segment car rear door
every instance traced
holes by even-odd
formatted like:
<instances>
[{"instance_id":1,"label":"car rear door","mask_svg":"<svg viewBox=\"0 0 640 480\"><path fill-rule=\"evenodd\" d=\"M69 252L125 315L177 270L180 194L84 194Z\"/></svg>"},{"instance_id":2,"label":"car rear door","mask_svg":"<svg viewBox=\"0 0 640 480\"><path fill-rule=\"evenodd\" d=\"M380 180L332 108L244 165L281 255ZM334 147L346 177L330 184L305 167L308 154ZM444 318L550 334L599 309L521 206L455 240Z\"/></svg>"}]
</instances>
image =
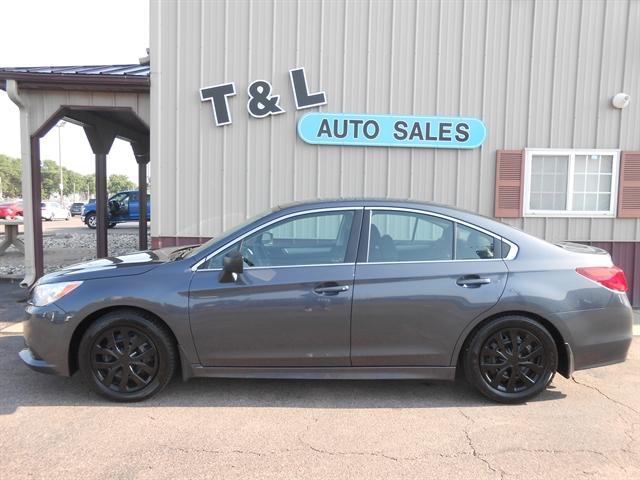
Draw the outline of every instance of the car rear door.
<instances>
[{"instance_id":1,"label":"car rear door","mask_svg":"<svg viewBox=\"0 0 640 480\"><path fill-rule=\"evenodd\" d=\"M356 252L363 208L336 208L296 214L254 230L217 252L194 272L189 291L189 306L191 329L201 363L206 366L253 366L257 367L328 366L348 366L350 361L350 321ZM238 249L245 259L245 270L232 282L222 282L221 271L223 255Z\"/></svg>"},{"instance_id":2,"label":"car rear door","mask_svg":"<svg viewBox=\"0 0 640 480\"><path fill-rule=\"evenodd\" d=\"M355 278L352 317L352 366L447 366L451 363L453 349L463 329L476 317L497 303L505 287L508 268L501 258L501 240L488 233L448 218L425 212L394 209L367 209L364 219L363 232L369 232L361 237Z\"/></svg>"}]
</instances>

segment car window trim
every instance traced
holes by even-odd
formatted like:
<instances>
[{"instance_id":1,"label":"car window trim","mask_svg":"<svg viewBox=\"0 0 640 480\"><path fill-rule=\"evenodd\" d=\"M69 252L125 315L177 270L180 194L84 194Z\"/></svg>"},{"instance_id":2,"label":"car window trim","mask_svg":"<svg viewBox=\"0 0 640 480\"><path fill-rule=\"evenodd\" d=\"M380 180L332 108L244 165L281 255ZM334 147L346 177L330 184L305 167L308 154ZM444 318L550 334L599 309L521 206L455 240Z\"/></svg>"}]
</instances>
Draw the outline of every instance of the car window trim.
<instances>
[{"instance_id":1,"label":"car window trim","mask_svg":"<svg viewBox=\"0 0 640 480\"><path fill-rule=\"evenodd\" d=\"M501 236L483 228L460 219L446 215L430 211L404 207L369 206L364 208L368 215L364 215L368 218L368 230L366 239L362 239L366 242L366 254L363 261L357 263L378 264L394 264L447 262L506 261L512 260L516 258L518 251L518 246L509 240ZM395 211L413 213L437 217L450 221L454 223L454 239L453 254L454 258L449 260L429 260L407 261L379 262L369 262L369 251L372 217L374 211ZM461 224L485 234L506 243L511 247L507 256L490 259L456 259L455 256L455 237L457 230L457 224Z\"/></svg>"},{"instance_id":2,"label":"car window trim","mask_svg":"<svg viewBox=\"0 0 640 480\"><path fill-rule=\"evenodd\" d=\"M357 214L363 212L364 207L358 206L351 206L349 207L331 207L307 210L292 213L275 218L268 222L262 224L239 236L234 238L200 260L190 267L193 272L216 271L222 270L220 268L208 269L204 268L200 269L200 266L222 251L239 241L262 229L280 221L307 214L337 211L354 211L355 213L352 225L352 231L347 246L347 256L354 228L359 228L356 224ZM277 266L261 267L247 267L247 269L264 268L278 268L301 267L317 266L340 265L354 265L356 262L347 262L347 263L300 265Z\"/></svg>"}]
</instances>

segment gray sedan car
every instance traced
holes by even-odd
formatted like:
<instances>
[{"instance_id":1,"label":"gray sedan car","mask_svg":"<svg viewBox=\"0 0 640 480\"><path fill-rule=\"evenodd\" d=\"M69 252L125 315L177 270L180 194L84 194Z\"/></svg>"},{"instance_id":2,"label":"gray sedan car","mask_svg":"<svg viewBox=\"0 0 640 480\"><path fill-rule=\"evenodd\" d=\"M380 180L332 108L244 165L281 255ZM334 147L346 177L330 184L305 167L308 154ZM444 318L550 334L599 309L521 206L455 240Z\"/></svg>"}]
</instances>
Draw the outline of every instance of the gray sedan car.
<instances>
[{"instance_id":1,"label":"gray sedan car","mask_svg":"<svg viewBox=\"0 0 640 480\"><path fill-rule=\"evenodd\" d=\"M147 251L72 266L42 277L31 291L24 329L26 347L19 355L34 370L68 376L79 370L96 392L116 401L140 401L162 390L177 370L184 377L225 377L303 379L453 379L459 368L481 393L498 402L522 402L546 389L556 371L567 377L575 370L624 361L632 339L632 312L626 294L626 278L604 250L577 244L551 244L489 218L443 206L416 202L365 199L297 203L274 209L235 228L202 245Z\"/></svg>"}]
</instances>

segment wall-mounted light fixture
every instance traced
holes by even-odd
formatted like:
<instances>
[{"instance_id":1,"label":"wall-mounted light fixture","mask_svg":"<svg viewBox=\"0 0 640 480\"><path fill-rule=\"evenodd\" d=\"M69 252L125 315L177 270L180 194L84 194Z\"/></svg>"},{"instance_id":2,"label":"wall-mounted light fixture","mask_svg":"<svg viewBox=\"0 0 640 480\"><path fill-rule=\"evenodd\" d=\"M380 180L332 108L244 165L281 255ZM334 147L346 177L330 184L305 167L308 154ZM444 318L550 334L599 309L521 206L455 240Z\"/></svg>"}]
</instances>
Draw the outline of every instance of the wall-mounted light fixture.
<instances>
[{"instance_id":1,"label":"wall-mounted light fixture","mask_svg":"<svg viewBox=\"0 0 640 480\"><path fill-rule=\"evenodd\" d=\"M611 102L614 107L620 109L622 109L628 106L630 102L630 95L622 92L617 94L612 98Z\"/></svg>"}]
</instances>

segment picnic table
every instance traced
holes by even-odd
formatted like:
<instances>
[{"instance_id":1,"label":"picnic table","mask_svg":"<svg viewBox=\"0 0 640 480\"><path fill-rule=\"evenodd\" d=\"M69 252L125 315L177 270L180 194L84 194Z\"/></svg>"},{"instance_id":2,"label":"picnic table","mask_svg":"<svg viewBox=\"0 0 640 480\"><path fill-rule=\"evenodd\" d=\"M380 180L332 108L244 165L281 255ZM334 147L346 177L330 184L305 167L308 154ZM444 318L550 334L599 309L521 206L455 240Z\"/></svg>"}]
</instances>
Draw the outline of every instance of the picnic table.
<instances>
[{"instance_id":1,"label":"picnic table","mask_svg":"<svg viewBox=\"0 0 640 480\"><path fill-rule=\"evenodd\" d=\"M16 249L23 253L24 253L24 244L22 240L18 239L19 225L23 225L23 221L19 220L0 220L0 225L4 225L5 233L4 237L4 241L0 245L0 255L3 255L9 246L13 245Z\"/></svg>"}]
</instances>

